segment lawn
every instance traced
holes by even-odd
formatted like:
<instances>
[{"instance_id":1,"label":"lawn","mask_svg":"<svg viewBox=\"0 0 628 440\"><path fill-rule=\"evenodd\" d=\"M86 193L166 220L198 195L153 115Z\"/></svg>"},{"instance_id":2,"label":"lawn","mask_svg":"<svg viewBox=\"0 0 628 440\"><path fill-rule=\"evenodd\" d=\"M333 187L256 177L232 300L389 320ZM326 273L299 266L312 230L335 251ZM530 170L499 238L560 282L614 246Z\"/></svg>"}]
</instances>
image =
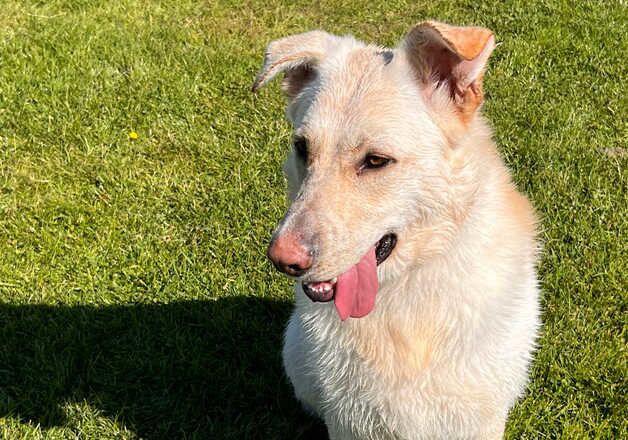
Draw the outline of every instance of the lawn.
<instances>
[{"instance_id":1,"label":"lawn","mask_svg":"<svg viewBox=\"0 0 628 440\"><path fill-rule=\"evenodd\" d=\"M628 314L628 102L627 97L628 9L623 1L509 1L339 2L140 0L3 0L0 12L0 439L281 439L320 438L325 429L299 409L284 378L280 362L281 332L292 307L288 281L274 271L263 255L271 230L286 206L280 166L289 144L290 133L276 82L255 96L249 90L268 40L316 28L394 46L412 24L427 17L458 24L478 24L494 29L501 43L493 55L485 81L487 102L483 109L495 129L495 139L520 189L530 196L542 218L543 330L528 392L512 412L507 427L507 439L588 438L616 439L628 436L628 364L626 321Z\"/></svg>"}]
</instances>

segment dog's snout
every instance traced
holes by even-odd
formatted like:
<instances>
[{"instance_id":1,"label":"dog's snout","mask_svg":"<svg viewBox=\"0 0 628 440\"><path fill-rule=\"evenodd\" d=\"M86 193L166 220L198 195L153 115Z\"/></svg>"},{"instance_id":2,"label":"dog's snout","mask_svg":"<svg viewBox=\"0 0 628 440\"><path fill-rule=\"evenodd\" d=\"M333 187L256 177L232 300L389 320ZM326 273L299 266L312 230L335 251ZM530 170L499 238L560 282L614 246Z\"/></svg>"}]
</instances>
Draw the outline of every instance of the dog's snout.
<instances>
[{"instance_id":1,"label":"dog's snout","mask_svg":"<svg viewBox=\"0 0 628 440\"><path fill-rule=\"evenodd\" d=\"M313 247L301 239L297 235L289 233L284 233L273 239L270 244L267 253L268 258L270 259L278 270L288 275L297 277L302 275L313 265Z\"/></svg>"}]
</instances>

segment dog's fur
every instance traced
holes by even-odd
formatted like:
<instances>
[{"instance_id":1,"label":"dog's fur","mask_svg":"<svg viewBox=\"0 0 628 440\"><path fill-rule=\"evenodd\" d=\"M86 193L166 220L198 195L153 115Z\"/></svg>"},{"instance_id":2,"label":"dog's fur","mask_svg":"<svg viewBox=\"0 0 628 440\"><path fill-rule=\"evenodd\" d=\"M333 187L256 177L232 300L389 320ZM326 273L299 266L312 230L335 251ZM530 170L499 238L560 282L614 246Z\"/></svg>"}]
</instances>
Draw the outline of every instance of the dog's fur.
<instances>
[{"instance_id":1,"label":"dog's fur","mask_svg":"<svg viewBox=\"0 0 628 440\"><path fill-rule=\"evenodd\" d=\"M292 205L274 235L289 233L310 237L316 244L315 262L299 281L330 280L354 265L366 251L384 235L393 231L399 239L391 256L378 267L379 288L375 308L368 316L341 321L332 303L314 303L304 295L300 281L296 287L296 305L286 330L283 353L284 367L300 402L326 422L331 439L365 439L502 438L508 411L524 390L539 324L536 218L529 201L515 189L508 171L496 151L489 129L479 110L482 100L482 74L495 42L492 32L482 28L454 27L431 21L414 26L397 49L386 49L318 31L292 36L270 43L263 67L254 85L255 90L281 71L285 73L283 88L289 102L287 113L296 133L307 138L309 152L306 164L291 152L285 166ZM365 173L356 172L357 164L371 151L396 159L392 165Z\"/></svg>"}]
</instances>

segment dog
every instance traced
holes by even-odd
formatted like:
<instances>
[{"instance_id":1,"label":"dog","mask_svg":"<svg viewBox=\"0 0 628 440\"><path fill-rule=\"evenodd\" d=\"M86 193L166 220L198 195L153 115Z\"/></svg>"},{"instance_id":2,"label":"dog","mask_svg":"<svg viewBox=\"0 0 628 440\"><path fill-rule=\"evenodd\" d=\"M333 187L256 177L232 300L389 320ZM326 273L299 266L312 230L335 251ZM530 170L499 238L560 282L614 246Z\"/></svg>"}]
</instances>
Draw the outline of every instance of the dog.
<instances>
[{"instance_id":1,"label":"dog","mask_svg":"<svg viewBox=\"0 0 628 440\"><path fill-rule=\"evenodd\" d=\"M480 110L483 99L482 80L487 62L496 44L493 32L482 27L457 27L429 20L414 26L394 50L363 43L352 37L313 31L276 40L269 44L253 92L283 71L282 89L287 99L287 115L294 129L293 146L285 163L290 206L274 232L267 253L277 269L295 279L295 306L285 332L283 364L296 396L305 409L323 419L331 439L502 439L509 410L525 390L540 323L539 294L536 266L538 257L537 216L528 199L518 192L492 140L491 131Z\"/></svg>"}]
</instances>

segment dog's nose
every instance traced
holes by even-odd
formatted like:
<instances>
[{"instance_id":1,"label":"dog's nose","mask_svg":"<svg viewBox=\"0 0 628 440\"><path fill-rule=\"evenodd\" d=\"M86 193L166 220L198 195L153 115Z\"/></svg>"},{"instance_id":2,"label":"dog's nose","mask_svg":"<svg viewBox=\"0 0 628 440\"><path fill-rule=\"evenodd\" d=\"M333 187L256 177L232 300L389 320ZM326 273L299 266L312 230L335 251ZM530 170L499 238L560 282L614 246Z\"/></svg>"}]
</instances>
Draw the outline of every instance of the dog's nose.
<instances>
[{"instance_id":1,"label":"dog's nose","mask_svg":"<svg viewBox=\"0 0 628 440\"><path fill-rule=\"evenodd\" d=\"M267 251L267 256L273 263L278 270L288 275L297 277L302 275L313 265L313 252L312 247L301 240L296 235L289 233L284 233L272 240Z\"/></svg>"}]
</instances>

